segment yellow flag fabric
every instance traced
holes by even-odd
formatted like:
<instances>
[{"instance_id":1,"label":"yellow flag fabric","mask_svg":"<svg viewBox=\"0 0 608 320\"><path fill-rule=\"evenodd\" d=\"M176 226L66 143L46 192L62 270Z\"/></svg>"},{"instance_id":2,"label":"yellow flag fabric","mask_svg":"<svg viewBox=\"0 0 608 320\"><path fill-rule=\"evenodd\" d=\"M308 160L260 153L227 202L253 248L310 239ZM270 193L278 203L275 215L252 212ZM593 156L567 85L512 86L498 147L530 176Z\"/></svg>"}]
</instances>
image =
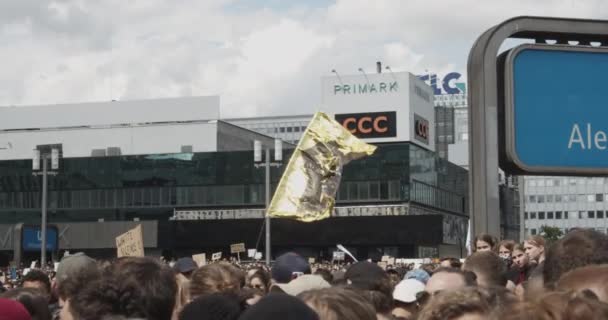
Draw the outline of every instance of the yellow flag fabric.
<instances>
[{"instance_id":1,"label":"yellow flag fabric","mask_svg":"<svg viewBox=\"0 0 608 320\"><path fill-rule=\"evenodd\" d=\"M328 218L332 213L335 203L335 196L341 179L342 167L352 160L371 155L375 151L376 147L366 143L356 137L334 120L324 113L317 112L308 126L292 155L276 190L268 209L268 214L272 217L281 217L292 218L306 222L310 222Z\"/></svg>"}]
</instances>

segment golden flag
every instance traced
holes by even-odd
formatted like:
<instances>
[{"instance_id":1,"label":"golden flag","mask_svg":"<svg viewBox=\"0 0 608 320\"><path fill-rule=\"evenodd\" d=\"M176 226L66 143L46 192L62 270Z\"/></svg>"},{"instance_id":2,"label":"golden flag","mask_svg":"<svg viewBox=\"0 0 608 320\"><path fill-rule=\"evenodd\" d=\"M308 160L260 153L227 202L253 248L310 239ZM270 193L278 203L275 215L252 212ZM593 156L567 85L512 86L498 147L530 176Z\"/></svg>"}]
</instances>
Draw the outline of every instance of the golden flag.
<instances>
[{"instance_id":1,"label":"golden flag","mask_svg":"<svg viewBox=\"0 0 608 320\"><path fill-rule=\"evenodd\" d=\"M335 196L339 186L343 166L352 160L371 155L377 147L368 144L356 137L334 120L322 112L317 112L308 126L292 155L276 190L268 209L268 214L272 217L286 217L308 222L329 218L333 210L335 202Z\"/></svg>"}]
</instances>

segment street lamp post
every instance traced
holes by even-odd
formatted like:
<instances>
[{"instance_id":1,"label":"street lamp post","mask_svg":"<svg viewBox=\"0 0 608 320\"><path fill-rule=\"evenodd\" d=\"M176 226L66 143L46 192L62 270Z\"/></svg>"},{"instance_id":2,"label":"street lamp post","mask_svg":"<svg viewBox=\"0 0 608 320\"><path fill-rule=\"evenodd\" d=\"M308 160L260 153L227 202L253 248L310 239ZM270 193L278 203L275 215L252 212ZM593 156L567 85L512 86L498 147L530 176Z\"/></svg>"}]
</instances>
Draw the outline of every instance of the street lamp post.
<instances>
[{"instance_id":1,"label":"street lamp post","mask_svg":"<svg viewBox=\"0 0 608 320\"><path fill-rule=\"evenodd\" d=\"M48 171L48 160L51 159L51 170L59 170L59 148L52 146L38 146L38 148L34 150L33 162L32 163L33 175L37 176L41 175L42 177L41 217L41 252L40 267L44 268L47 259L46 255L47 243L47 214L48 192L48 175L56 175L57 171ZM42 160L42 172L40 172L40 163Z\"/></svg>"},{"instance_id":2,"label":"street lamp post","mask_svg":"<svg viewBox=\"0 0 608 320\"><path fill-rule=\"evenodd\" d=\"M254 157L255 167L258 168L263 166L265 169L265 242L265 250L266 264L270 267L271 259L271 219L268 211L270 203L270 167L280 167L282 159L282 140L278 139L275 139L275 162L270 162L270 148L266 146L265 151L265 158L262 164L262 145L261 141L257 140L254 141Z\"/></svg>"}]
</instances>

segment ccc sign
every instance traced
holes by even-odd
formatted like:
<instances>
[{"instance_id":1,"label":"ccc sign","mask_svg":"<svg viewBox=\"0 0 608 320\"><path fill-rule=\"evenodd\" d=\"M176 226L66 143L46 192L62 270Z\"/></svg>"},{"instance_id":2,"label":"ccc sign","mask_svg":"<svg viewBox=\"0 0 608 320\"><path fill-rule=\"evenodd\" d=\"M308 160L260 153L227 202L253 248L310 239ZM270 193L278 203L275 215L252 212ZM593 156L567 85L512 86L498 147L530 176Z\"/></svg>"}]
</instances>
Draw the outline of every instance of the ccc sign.
<instances>
[{"instance_id":1,"label":"ccc sign","mask_svg":"<svg viewBox=\"0 0 608 320\"><path fill-rule=\"evenodd\" d=\"M428 120L425 119L421 117L416 114L414 114L414 123L415 139L428 145L429 143L429 139L430 133L429 124Z\"/></svg>"},{"instance_id":2,"label":"ccc sign","mask_svg":"<svg viewBox=\"0 0 608 320\"><path fill-rule=\"evenodd\" d=\"M362 138L394 137L396 136L396 112L391 112L362 113L350 114L336 114L335 119L345 128L356 136Z\"/></svg>"}]
</instances>

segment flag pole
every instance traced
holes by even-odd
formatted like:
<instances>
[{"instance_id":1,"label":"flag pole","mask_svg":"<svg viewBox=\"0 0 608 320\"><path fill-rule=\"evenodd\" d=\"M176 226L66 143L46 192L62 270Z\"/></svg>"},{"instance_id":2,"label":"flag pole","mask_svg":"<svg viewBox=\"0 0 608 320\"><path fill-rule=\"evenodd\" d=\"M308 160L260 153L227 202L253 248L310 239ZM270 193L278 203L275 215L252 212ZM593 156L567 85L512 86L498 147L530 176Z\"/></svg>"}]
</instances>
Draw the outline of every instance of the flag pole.
<instances>
[{"instance_id":1,"label":"flag pole","mask_svg":"<svg viewBox=\"0 0 608 320\"><path fill-rule=\"evenodd\" d=\"M266 205L265 226L265 230L266 242L265 240L266 248L265 252L266 260L266 265L270 267L271 259L271 233L270 222L271 224L269 211L270 199L270 149L266 147L265 160L265 199Z\"/></svg>"}]
</instances>

